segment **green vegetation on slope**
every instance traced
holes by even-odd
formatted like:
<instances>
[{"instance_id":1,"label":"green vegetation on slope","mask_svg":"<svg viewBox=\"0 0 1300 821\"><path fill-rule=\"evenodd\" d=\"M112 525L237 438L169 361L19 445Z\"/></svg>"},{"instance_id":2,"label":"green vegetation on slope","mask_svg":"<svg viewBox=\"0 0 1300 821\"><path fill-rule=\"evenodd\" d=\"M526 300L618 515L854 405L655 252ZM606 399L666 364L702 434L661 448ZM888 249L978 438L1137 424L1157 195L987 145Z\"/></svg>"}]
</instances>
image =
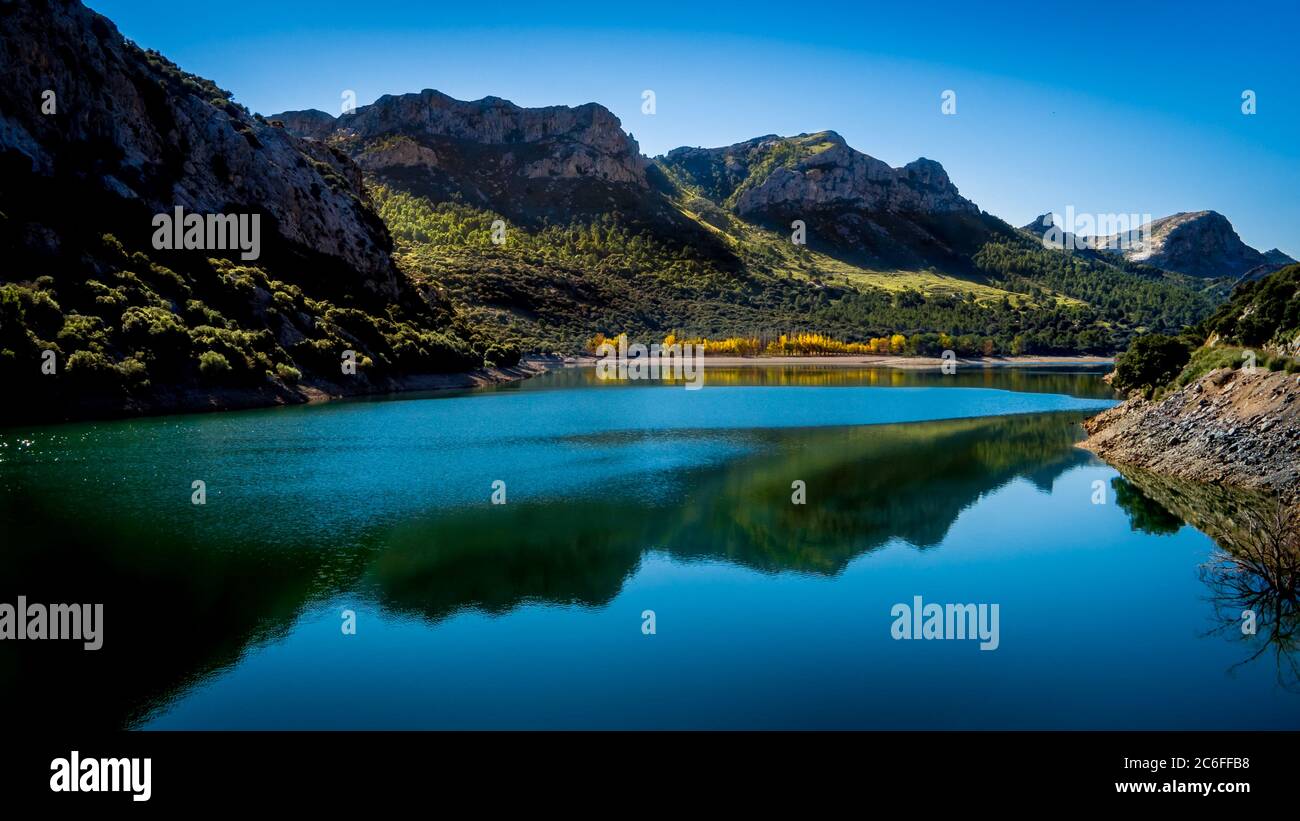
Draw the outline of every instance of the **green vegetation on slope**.
<instances>
[{"instance_id":1,"label":"green vegetation on slope","mask_svg":"<svg viewBox=\"0 0 1300 821\"><path fill-rule=\"evenodd\" d=\"M1278 352L1296 352L1297 340L1300 335L1300 264L1285 267L1260 280L1244 283L1235 290L1228 302L1224 303L1203 325L1204 333L1217 335L1222 341L1241 345L1266 347Z\"/></svg>"},{"instance_id":2,"label":"green vegetation on slope","mask_svg":"<svg viewBox=\"0 0 1300 821\"><path fill-rule=\"evenodd\" d=\"M996 241L985 244L974 259L978 267L1003 288L1034 293L1039 289L1048 289L1087 302L1100 322L1141 332L1176 333L1185 326L1197 323L1211 313L1226 295L1218 284L1127 263L1124 268L1077 254L1065 253L1044 247L1033 239L1026 237L1011 241Z\"/></svg>"},{"instance_id":3,"label":"green vegetation on slope","mask_svg":"<svg viewBox=\"0 0 1300 821\"><path fill-rule=\"evenodd\" d=\"M51 259L47 274L0 284L0 377L23 402L5 405L2 418L52 418L191 406L182 396L244 396L240 403L301 400L299 382L329 387L342 381L340 363L344 350L355 351L360 384L381 388L390 379L413 373L462 371L482 365L487 350L467 342L448 308L410 294L391 302L372 295L338 295L306 274L295 283L276 278L265 268L216 258L170 255L166 264L141 251L128 252L114 236L105 234L96 244L80 248L81 265ZM91 271L79 267L93 260Z\"/></svg>"},{"instance_id":4,"label":"green vegetation on slope","mask_svg":"<svg viewBox=\"0 0 1300 821\"><path fill-rule=\"evenodd\" d=\"M492 224L502 216L453 201L436 203L383 185L372 186L372 197L395 240L398 264L415 282L444 290L470 324L493 338L514 341L526 350L575 352L599 328L615 329L638 335L675 329L688 334L719 333L736 334L769 324L799 323L799 309L830 300L804 284L757 275L737 266L734 271L687 245L671 245L646 232L632 232L614 216L537 229L508 225L503 244L492 243Z\"/></svg>"},{"instance_id":5,"label":"green vegetation on slope","mask_svg":"<svg viewBox=\"0 0 1300 821\"><path fill-rule=\"evenodd\" d=\"M1221 368L1259 367L1296 373L1300 368L1300 265L1291 265L1257 281L1244 283L1236 288L1229 299L1208 318L1187 328L1176 338L1161 334L1141 336L1117 359L1114 381L1116 387L1125 391L1139 391L1148 397L1158 397L1166 390L1187 385L1207 373Z\"/></svg>"},{"instance_id":6,"label":"green vegetation on slope","mask_svg":"<svg viewBox=\"0 0 1300 821\"><path fill-rule=\"evenodd\" d=\"M681 212L716 235L738 262L731 266L688 245L672 245L647 231L632 231L615 214L565 225L508 226L504 244L492 243L492 225L501 215L455 201L434 202L384 184L372 183L371 194L396 243L399 263L416 282L445 290L478 340L506 340L526 350L575 352L596 332L626 333L635 338L765 336L806 331L826 334L850 343L901 333L917 339L920 352L941 353L940 334L950 337L958 355L1110 353L1124 346L1135 332L1148 329L1174 330L1213 311L1216 296L1199 282L1126 272L1106 264L1035 247L1030 240L987 243L975 260L988 277L985 282L929 271L891 272L871 270L791 242L777 233L743 221L695 191L678 192Z\"/></svg>"}]
</instances>

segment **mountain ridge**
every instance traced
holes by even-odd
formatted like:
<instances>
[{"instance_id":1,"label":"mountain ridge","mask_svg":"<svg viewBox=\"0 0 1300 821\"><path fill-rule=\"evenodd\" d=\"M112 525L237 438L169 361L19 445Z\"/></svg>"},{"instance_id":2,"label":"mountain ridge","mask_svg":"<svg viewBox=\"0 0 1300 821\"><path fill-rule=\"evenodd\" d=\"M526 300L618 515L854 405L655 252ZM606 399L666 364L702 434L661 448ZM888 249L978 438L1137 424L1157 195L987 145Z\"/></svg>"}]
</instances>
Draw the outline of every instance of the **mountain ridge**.
<instances>
[{"instance_id":1,"label":"mountain ridge","mask_svg":"<svg viewBox=\"0 0 1300 821\"><path fill-rule=\"evenodd\" d=\"M937 268L963 276L980 276L968 260L985 242L1008 239L1014 230L961 195L941 163L922 157L896 168L854 148L832 129L789 136L770 134L715 148L684 146L647 158L613 113L599 103L528 108L494 96L463 102L432 88L409 94L388 94L336 117L314 108L271 115L270 120L298 136L331 144L349 154L363 170L399 187L434 199L457 198L530 224L613 211L688 235L688 240L708 247L713 239L678 217L684 195L693 196L747 221L775 231L790 231L795 220L801 220L809 242L819 243L823 251L857 265L903 269ZM1258 278L1291 260L1276 248L1265 254L1241 243L1230 223L1215 211L1181 213L1152 221L1152 246L1114 254L1126 261L1202 278ZM1079 237L1104 254L1123 237ZM1044 216L1020 230L1042 233ZM714 247L712 256L725 259L726 253ZM1109 263L1100 252L1090 258Z\"/></svg>"},{"instance_id":2,"label":"mountain ridge","mask_svg":"<svg viewBox=\"0 0 1300 821\"><path fill-rule=\"evenodd\" d=\"M855 263L898 268L937 267L975 276L966 260L991 236L1010 236L1013 230L960 195L940 163L922 157L897 169L851 147L833 130L788 137L770 135L715 149L679 148L657 158L645 157L615 115L598 103L525 109L495 96L467 103L428 88L416 94L387 95L335 118L315 110L271 114L270 120L303 137L320 140L346 151L359 165L390 185L434 199L457 198L527 223L617 212L664 234L678 233L722 263L729 255L710 234L681 218L683 196L692 192L748 222L785 232L796 218L803 221L807 240L828 253Z\"/></svg>"},{"instance_id":3,"label":"mountain ridge","mask_svg":"<svg viewBox=\"0 0 1300 821\"><path fill-rule=\"evenodd\" d=\"M1068 248L1118 256L1128 261L1202 278L1227 277L1253 280L1296 261L1276 248L1262 253L1242 241L1227 217L1216 211L1206 210L1182 212L1151 220L1126 232L1106 235L1078 235L1053 224L1051 213L1041 215L1021 230L1046 238L1063 244Z\"/></svg>"}]
</instances>

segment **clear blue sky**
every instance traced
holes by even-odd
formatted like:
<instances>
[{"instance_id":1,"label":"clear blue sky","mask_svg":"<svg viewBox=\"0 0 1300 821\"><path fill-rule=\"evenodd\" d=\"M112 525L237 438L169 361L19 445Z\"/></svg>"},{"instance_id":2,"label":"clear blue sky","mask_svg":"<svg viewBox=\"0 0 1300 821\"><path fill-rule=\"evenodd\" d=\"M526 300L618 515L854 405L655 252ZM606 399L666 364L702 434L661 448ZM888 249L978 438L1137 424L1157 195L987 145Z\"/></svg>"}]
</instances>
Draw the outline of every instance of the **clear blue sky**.
<instances>
[{"instance_id":1,"label":"clear blue sky","mask_svg":"<svg viewBox=\"0 0 1300 821\"><path fill-rule=\"evenodd\" d=\"M319 108L337 114L346 89L363 105L381 95L435 88L462 100L494 95L528 106L598 102L613 110L651 156L680 145L719 146L761 135L836 130L854 147L896 166L922 156L941 161L962 192L990 212L1020 226L1044 211L1165 214L1210 208L1225 213L1249 245L1300 253L1300 3L1149 2L1120 4L965 2L746 3L484 2L229 0L207 3L89 0L88 5L113 19L126 36L217 82L256 112ZM1243 115L1240 95L1248 88L1257 94L1257 114ZM956 91L957 115L941 114L941 93ZM656 91L657 113L641 114L641 93Z\"/></svg>"}]
</instances>

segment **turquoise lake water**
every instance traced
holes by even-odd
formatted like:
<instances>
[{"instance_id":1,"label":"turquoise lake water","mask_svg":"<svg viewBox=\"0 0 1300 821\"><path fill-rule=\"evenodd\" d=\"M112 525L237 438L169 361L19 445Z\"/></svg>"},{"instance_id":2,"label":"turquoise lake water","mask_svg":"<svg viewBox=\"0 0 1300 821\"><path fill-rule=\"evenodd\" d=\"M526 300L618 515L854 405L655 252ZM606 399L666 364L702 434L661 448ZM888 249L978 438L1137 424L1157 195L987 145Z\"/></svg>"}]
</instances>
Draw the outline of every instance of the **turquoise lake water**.
<instances>
[{"instance_id":1,"label":"turquoise lake water","mask_svg":"<svg viewBox=\"0 0 1300 821\"><path fill-rule=\"evenodd\" d=\"M1183 520L1179 499L1196 498L1197 510L1246 503L1239 496L1125 476L1078 448L1081 419L1114 402L1098 372L986 371L941 374L846 368L751 368L709 372L705 389L599 383L589 370L568 370L499 388L256 411L0 430L0 601L104 602L105 648L92 654L62 641L0 643L0 695L32 705L30 722L54 721L42 707L78 699L76 722L144 728L805 728L1300 728L1300 689L1288 672L1295 658L1274 633L1243 636L1204 565L1216 541ZM983 651L976 640L895 639L891 610L918 597L925 602L998 605L998 649ZM191 504L195 480L206 483L206 504Z\"/></svg>"}]
</instances>

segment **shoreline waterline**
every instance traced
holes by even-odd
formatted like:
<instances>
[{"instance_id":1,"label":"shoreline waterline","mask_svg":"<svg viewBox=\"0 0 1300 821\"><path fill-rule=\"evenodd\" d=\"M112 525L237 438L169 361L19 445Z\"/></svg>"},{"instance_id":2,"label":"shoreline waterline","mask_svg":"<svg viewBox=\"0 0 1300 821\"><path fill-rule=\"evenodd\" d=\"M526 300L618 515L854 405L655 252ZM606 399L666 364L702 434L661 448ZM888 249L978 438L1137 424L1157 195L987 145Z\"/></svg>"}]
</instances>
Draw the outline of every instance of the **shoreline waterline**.
<instances>
[{"instance_id":1,"label":"shoreline waterline","mask_svg":"<svg viewBox=\"0 0 1300 821\"><path fill-rule=\"evenodd\" d=\"M701 361L704 367L788 366L881 367L901 369L938 369L945 362L941 357L870 355L835 355L819 356L704 356ZM992 357L960 358L955 361L959 368L1067 367L1072 366L1101 367L1113 366L1115 359L1110 357L1076 356L1022 356L1018 357ZM581 367L594 366L598 359L584 356L565 360L565 367Z\"/></svg>"}]
</instances>

